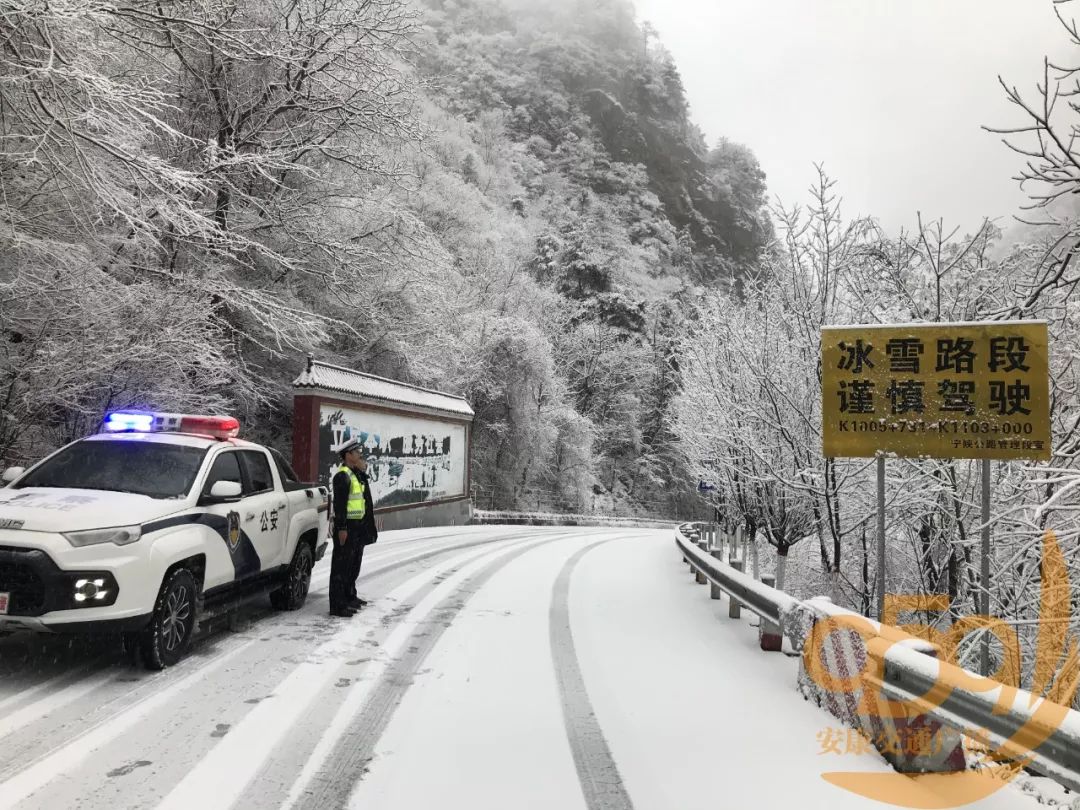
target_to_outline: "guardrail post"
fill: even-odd
[[[710,598],[714,600],[720,600],[723,592],[717,584],[711,584],[710,591]],[[710,553],[713,558],[722,561],[722,549],[713,548]]]
[[[708,534],[702,533],[698,538],[692,541],[699,549],[707,553],[708,547]],[[690,568],[695,577],[696,584],[705,584],[707,581],[703,573],[696,568],[692,563]]]
[[[734,619],[739,619],[741,616],[741,603],[735,598],[729,595],[729,604],[728,617]],[[742,573],[744,566],[742,560],[732,559],[728,563],[736,570]]]
[[[890,702],[875,686],[883,681],[885,662],[873,644],[869,654],[878,667],[878,676],[865,686],[868,692],[860,706],[869,714],[859,717],[860,723],[864,728],[875,730],[874,743],[884,758],[900,773],[955,773],[967,768],[962,734],[926,713],[919,713],[909,704],[902,702]],[[939,651],[935,645],[920,639],[912,639],[906,644],[918,652],[936,659]]]
[[[759,619],[759,645],[761,650],[766,651],[782,651],[782,635],[779,627],[763,618]],[[775,587],[775,576],[767,575],[762,577],[762,583],[770,588]]]
[[[701,536],[704,531],[704,527],[698,526],[693,526],[687,533],[685,536],[692,543],[697,544]],[[684,555],[683,558],[683,562],[689,566],[691,572],[693,572],[694,568],[688,557]]]

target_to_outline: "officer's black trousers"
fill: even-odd
[[[330,611],[338,611],[346,607],[349,600],[348,573],[351,567],[349,563],[350,539],[343,545],[339,542],[336,531],[333,540],[330,581],[329,586]]]
[[[349,543],[354,543],[354,548],[350,558],[352,565],[348,579],[350,590],[350,599],[354,599],[358,598],[356,586],[356,581],[360,573],[365,545],[366,538],[359,532],[354,533],[350,532]]]
[[[330,609],[334,611],[348,606],[349,602],[357,597],[355,583],[360,571],[364,546],[364,534],[359,521],[348,521],[348,536],[345,544],[341,545],[338,541],[335,533],[331,564],[331,571],[329,591]]]

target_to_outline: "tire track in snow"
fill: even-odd
[[[166,688],[145,696],[116,714],[81,734],[74,740],[60,745],[28,767],[20,766],[16,775],[0,784],[0,806],[8,807],[26,798],[46,785],[49,781],[81,764],[95,751],[133,727],[146,716],[164,704],[256,642],[248,641],[239,647],[216,656],[198,668],[174,681]]]
[[[447,596],[431,607],[428,617],[418,617],[417,626],[411,635],[403,636],[396,647],[407,651],[396,656],[380,675],[377,685],[359,693],[363,696],[353,704],[363,704],[356,716],[341,733],[318,770],[310,775],[311,788],[294,787],[283,806],[300,810],[320,810],[331,807],[346,808],[357,781],[361,780],[377,744],[428,655],[471,597],[508,564],[534,549],[574,536],[577,532],[565,532],[516,548],[491,561],[477,573],[467,575]]]
[[[207,660],[188,659],[162,672],[144,675],[136,686],[126,683],[103,685],[124,687],[120,694],[108,697],[103,703],[83,710],[76,724],[80,730],[38,755],[23,761],[8,760],[0,769],[0,806],[6,807],[27,797],[44,787],[52,777],[73,771],[92,753],[118,737],[148,715],[164,706],[167,701],[196,686],[220,667],[254,645],[255,641],[238,636],[227,639],[213,651]],[[511,536],[497,535],[450,546],[439,545],[404,559],[378,567],[364,574],[363,578],[371,578],[450,551],[509,540],[520,533]],[[283,621],[297,614],[268,611],[264,615],[279,617],[278,621]],[[34,703],[51,701],[53,695],[47,695]],[[272,629],[276,621],[258,629]],[[118,673],[111,681],[119,681],[124,673]],[[94,718],[93,714],[107,712],[104,717]]]
[[[10,653],[7,647],[13,646],[21,650],[27,646],[41,647],[14,670],[0,673],[0,679],[7,694],[0,694],[0,729],[14,709],[30,708],[32,697],[35,703],[50,700],[59,692],[73,687],[80,682],[127,663],[127,657],[119,654],[120,644],[116,645],[116,653],[100,656],[101,645],[95,644],[84,651],[92,657],[71,658],[72,642],[83,642],[81,637],[68,638],[46,634],[36,634],[22,631],[7,638],[0,639],[0,657]],[[413,553],[413,559],[419,559],[418,550],[437,548],[440,543],[454,539],[452,534],[444,532],[399,539],[385,545],[376,544],[364,561],[368,564],[361,577],[377,575],[394,568],[381,564]],[[329,557],[325,557],[313,569],[310,595],[325,592],[329,579]],[[256,603],[249,603],[242,609],[255,610],[254,620],[273,615],[286,616],[290,614],[258,607]],[[210,634],[203,633],[193,640],[195,648],[204,643]],[[41,673],[47,669],[56,669],[56,674],[41,680]],[[59,660],[62,654],[72,659],[67,661]]]
[[[439,533],[400,539],[385,543],[375,543],[365,548],[364,563],[384,562],[389,559],[395,559],[413,553],[419,549],[436,547],[442,542],[455,539],[452,533]],[[332,554],[332,548],[328,546],[322,560],[318,561],[313,568],[309,593],[321,592],[326,589],[329,580]]]
[[[55,690],[24,707],[0,717],[0,739],[7,739],[24,726],[29,725],[68,705],[77,701],[101,687],[114,681],[116,676],[106,671],[78,678],[69,685]]]
[[[111,662],[102,659],[87,663],[0,700],[0,737],[47,718],[55,712],[101,688],[130,682],[131,675],[126,656],[114,658]],[[371,559],[372,567],[362,573],[361,580],[372,579],[410,564],[443,553],[501,539],[497,537],[448,545],[442,542],[453,538],[445,533],[411,538],[399,542],[417,543],[416,548],[390,550]],[[313,613],[310,608],[296,612],[284,612],[262,608],[247,618],[257,624],[259,632],[275,631],[281,621]],[[193,653],[217,634],[204,632],[193,640]],[[317,595],[326,590],[329,573],[327,569],[322,583],[312,588],[308,595]],[[151,678],[165,679],[166,675],[145,674],[139,677],[140,682]],[[8,769],[0,769],[0,778],[8,773]],[[269,617],[281,617],[277,620],[265,621]],[[83,706],[83,714],[92,709]],[[3,712],[9,706],[18,708]],[[24,737],[32,728],[22,732]],[[102,706],[112,701],[109,697]],[[177,672],[177,666],[168,671]],[[313,578],[313,585],[319,580]]]
[[[56,693],[94,675],[108,666],[109,662],[104,656],[86,662],[50,678],[14,692],[8,696],[0,700],[0,722],[6,721],[10,714],[9,707],[25,704],[30,705],[30,698],[42,692],[46,697]],[[43,699],[38,698],[34,703]]]
[[[591,704],[575,649],[569,614],[569,593],[572,574],[579,561],[590,551],[613,540],[603,540],[589,545],[575,553],[565,564],[554,585],[549,616],[552,657],[561,698],[566,731],[587,807],[591,810],[633,810],[633,804],[624,786],[615,762]]]
[[[492,557],[511,553],[521,545],[536,545],[535,531],[515,533],[501,539],[515,544],[507,549],[488,549],[460,555],[414,577],[394,590],[388,597],[400,604],[377,611],[371,619],[346,626],[337,636],[314,652],[311,660],[298,666],[273,690],[277,705],[266,704],[256,707],[215,746],[159,804],[158,808],[226,808],[239,801],[244,790],[276,748],[303,717],[306,710],[330,685],[365,634],[370,632],[372,619],[385,628],[393,626],[391,638],[412,632],[402,626],[431,610],[432,594],[425,595],[414,608],[405,602],[437,582],[433,594],[440,595],[451,588],[454,580]],[[384,656],[393,656],[394,644],[388,640],[382,646]],[[484,540],[471,545],[488,545]]]

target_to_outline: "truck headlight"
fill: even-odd
[[[141,526],[134,526],[118,527],[63,533],[63,535],[73,547],[80,547],[107,543],[111,543],[120,546],[136,542],[141,537]]]

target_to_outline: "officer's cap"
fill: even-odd
[[[342,456],[354,450],[362,450],[362,444],[356,439],[349,439],[338,447],[338,453]]]

